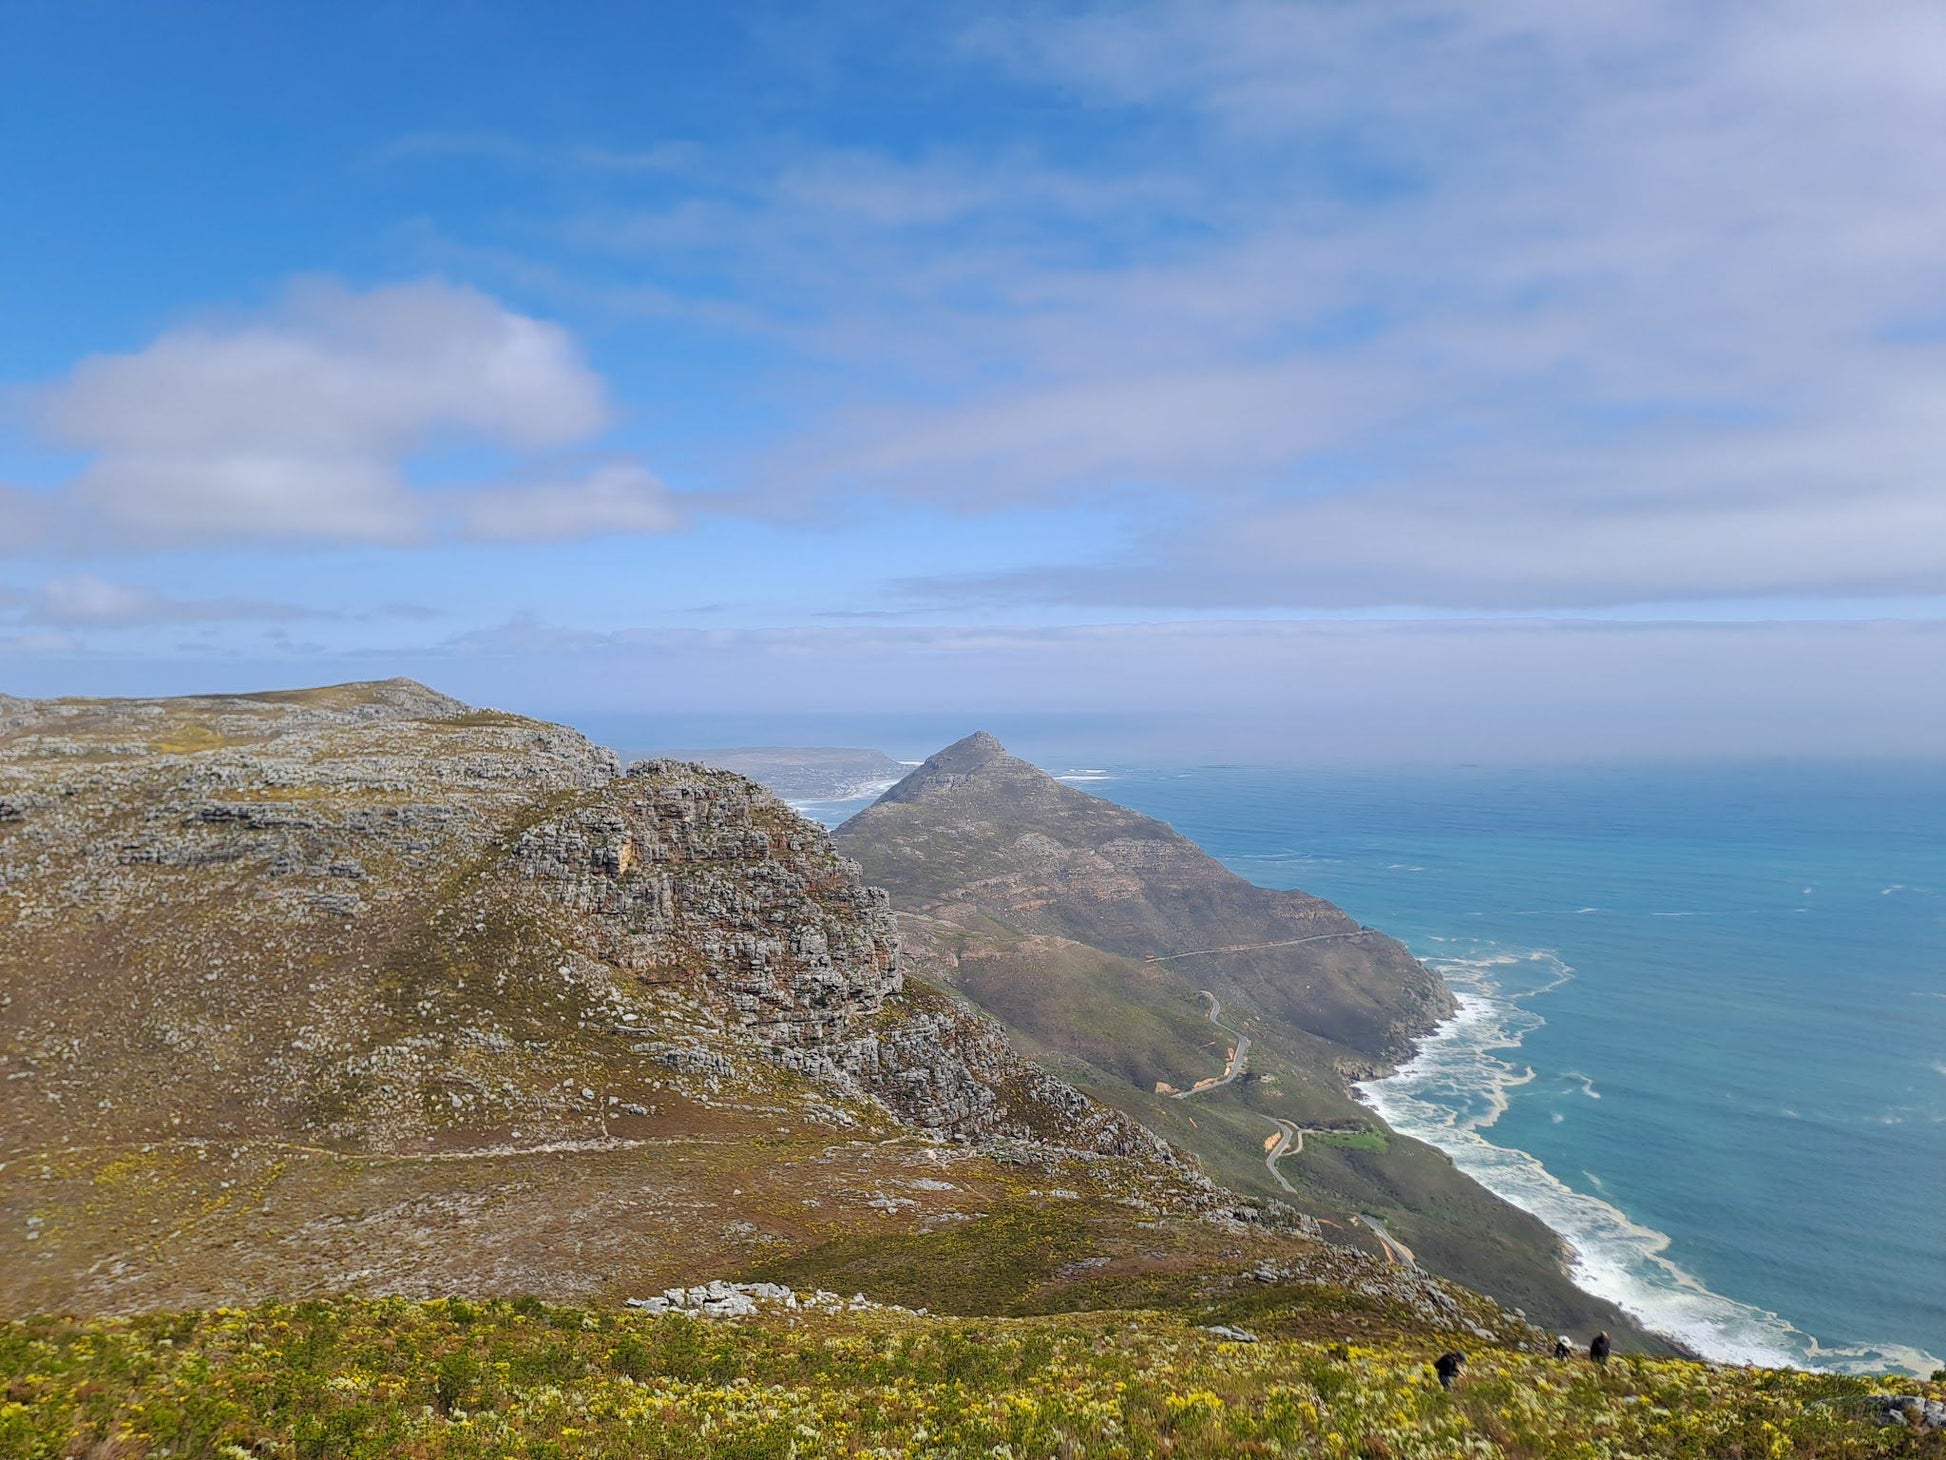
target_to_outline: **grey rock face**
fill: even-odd
[[[637,1045],[636,1050],[658,1063],[682,1073],[721,1077],[727,1077],[733,1073],[734,1067],[730,1060],[701,1044],[681,1044],[662,1042]]]
[[[1946,1402],[1911,1395],[1873,1396],[1871,1401],[1875,1423],[1885,1427],[1902,1426],[1913,1430],[1932,1431],[1946,1430]]]
[[[513,853],[518,869],[560,902],[594,918],[603,939],[600,958],[650,981],[682,982],[723,1005],[734,1021],[770,1046],[787,1049],[839,1040],[901,987],[894,934],[884,895],[860,884],[855,867],[837,856],[821,832],[741,776],[658,760],[639,767],[600,799],[524,832]]]
[[[544,896],[581,916],[595,957],[651,985],[681,989],[746,1034],[766,1059],[855,1096],[873,1098],[905,1125],[957,1140],[1048,1138],[1082,1150],[1169,1160],[1166,1144],[1018,1057],[996,1023],[935,989],[906,998],[895,929],[884,894],[862,884],[857,866],[836,852],[827,834],[739,775],[661,759],[637,764],[625,778],[523,832],[513,847],[512,863]],[[694,1041],[638,1045],[651,1059],[684,1073],[723,1078],[734,1068],[722,1051]]]
[[[1228,1325],[1209,1325],[1204,1329],[1224,1341],[1253,1344],[1259,1341],[1258,1336],[1246,1330]]]
[[[717,1279],[704,1284],[670,1288],[651,1298],[625,1300],[627,1307],[654,1314],[679,1314],[715,1318],[747,1317],[769,1310],[818,1312],[913,1311],[896,1305],[875,1302],[859,1294],[848,1300],[838,1294],[822,1289],[801,1295],[784,1285],[764,1282],[734,1282]]]

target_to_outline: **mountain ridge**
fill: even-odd
[[[1424,1263],[1560,1328],[1605,1326],[1655,1344],[1613,1305],[1582,1292],[1567,1279],[1559,1236],[1461,1174],[1444,1155],[1394,1132],[1354,1095],[1353,1083],[1388,1073],[1457,1006],[1445,984],[1397,942],[1304,892],[1260,888],[1234,875],[1168,825],[1059,781],[980,732],[953,743],[834,831],[834,842],[890,893],[911,967],[957,990],[998,1019],[1035,1061],[1198,1157],[1212,1177],[1235,1189],[1298,1204],[1342,1241],[1387,1254],[1401,1241]]]

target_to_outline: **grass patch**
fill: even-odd
[[[763,1264],[747,1275],[753,1280],[778,1282],[800,1288],[862,1293],[878,1301],[971,1314],[997,1314],[1032,1310],[1032,1295],[1055,1281],[1062,1267],[1091,1252],[1092,1242],[1085,1224],[1055,1208],[1021,1206],[930,1233],[845,1233],[798,1253]]]
[[[151,748],[159,754],[191,754],[221,749],[237,742],[207,726],[190,722],[184,722],[172,726],[150,741]]]
[[[1307,1150],[1312,1144],[1334,1147],[1340,1149],[1384,1153],[1391,1148],[1386,1133],[1376,1130],[1332,1131],[1306,1133]]]

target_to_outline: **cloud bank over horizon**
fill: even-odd
[[[48,215],[0,291],[17,329],[0,356],[0,679],[116,688],[149,658],[184,685],[238,662],[333,679],[371,663],[488,664],[566,709],[622,696],[691,702],[923,691],[936,664],[962,694],[1266,711],[1261,685],[1287,673],[1407,714],[1387,684],[1441,675],[1440,654],[1580,744],[1649,742],[1663,702],[1679,739],[1855,753],[1925,744],[1946,594],[1946,303],[1936,264],[1946,240],[1946,11],[1912,0],[1841,12],[1800,0],[1694,6],[1131,0],[1069,6],[957,5],[924,12],[754,5],[729,18],[613,17],[569,27],[502,5],[394,24],[356,5],[338,29],[238,30],[251,75],[212,71],[190,34],[131,25],[113,41],[51,15],[21,56],[97,58],[98,78],[70,96],[14,59],[0,73],[49,155],[1,164]],[[147,195],[123,144],[61,120],[90,105],[143,132],[179,195],[127,224]],[[1578,652],[1613,680],[1582,698],[1638,733],[1545,713]],[[201,100],[188,111],[152,74],[166,53]],[[1816,703],[1856,695],[1868,723],[1838,722]]]
[[[572,723],[624,749],[752,743],[849,743],[859,735],[916,756],[980,727],[1110,757],[1280,762],[1533,764],[1823,757],[1938,759],[1937,725],[1946,717],[1946,626],[1935,622],[1784,624],[1637,624],[1462,620],[1128,624],[1036,629],[876,628],[626,630],[597,635],[523,617],[410,651],[328,659],[244,658],[136,663],[75,655],[16,661],[9,692],[94,693],[108,673],[130,694],[230,692],[406,674],[471,702]]]

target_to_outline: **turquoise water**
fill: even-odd
[[[1946,1348],[1946,771],[1939,768],[1367,773],[1221,767],[1071,769],[1042,759],[1087,789],[1173,823],[1240,874],[1267,885],[1305,888],[1400,938],[1450,980],[1465,1008],[1400,1075],[1366,1094],[1393,1126],[1440,1146],[1486,1185],[1545,1219],[1575,1246],[1577,1280],[1715,1358],[1839,1368],[1936,1368]],[[851,808],[815,808],[828,821]]]

